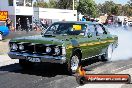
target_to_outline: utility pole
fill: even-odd
[[[74,2],[75,4],[74,0],[73,1],[73,11],[74,9]]]

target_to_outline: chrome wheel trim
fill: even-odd
[[[3,39],[2,36],[1,32],[0,35],[0,41]]]
[[[108,53],[107,54],[108,60],[111,60],[113,51],[113,46],[111,45],[113,44],[109,45],[108,49]]]
[[[79,65],[79,60],[78,56],[74,55],[76,56],[72,56],[71,61],[71,69],[72,71],[76,71]]]

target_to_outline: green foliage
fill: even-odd
[[[46,2],[42,2],[38,1],[39,2],[35,2],[33,6],[36,7],[48,8],[48,4]]]
[[[111,14],[117,15],[118,13],[118,9],[119,9],[117,5],[115,5],[111,7]]]
[[[73,0],[58,0],[58,8],[63,9],[72,9],[73,7]],[[78,3],[78,2],[79,1],[75,0],[74,1],[75,5],[74,3],[74,8],[77,9]]]
[[[128,1],[129,8],[130,6],[132,9],[132,0]]]
[[[112,1],[105,1],[105,3],[103,3],[101,9],[102,13],[110,13],[112,8],[114,9],[115,3]]]
[[[93,0],[79,0],[79,5],[77,9],[78,11],[85,15],[91,16],[92,17],[96,17],[97,13],[97,6]]]
[[[48,7],[51,8],[57,8],[57,6],[58,2],[55,0],[49,0]]]
[[[116,4],[112,1],[104,1],[106,2],[102,4],[98,4],[98,6],[100,14],[102,13],[107,14],[105,13],[109,14],[118,15],[123,15],[132,16],[132,0],[130,0],[127,4],[123,5],[120,4]]]
[[[85,15],[91,16],[92,17],[96,17],[102,14],[102,13],[105,14],[107,13],[109,15],[113,14],[116,15],[123,15],[132,16],[132,0],[129,1],[126,5],[116,4],[112,1],[106,1],[102,4],[98,4],[98,5],[93,1],[95,0],[74,0],[75,4],[74,2],[74,8],[78,10],[78,12],[80,12]],[[49,2],[44,2],[40,0],[39,1],[34,3],[34,6],[38,7],[47,8],[52,8],[67,9],[72,9],[73,7],[73,0],[49,0]],[[29,1],[31,0],[26,0]]]

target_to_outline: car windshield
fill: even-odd
[[[62,35],[60,34],[65,35],[80,35],[84,33],[87,27],[87,25],[83,24],[69,23],[55,23],[51,25],[47,30],[44,35]]]

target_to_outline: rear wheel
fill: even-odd
[[[0,31],[0,42],[3,38],[2,33]]]
[[[101,58],[102,60],[103,61],[110,61],[112,57],[113,49],[113,44],[110,44],[112,45],[108,45],[110,46],[108,47],[106,52],[104,56],[103,54]]]
[[[25,59],[19,59],[19,63],[21,67],[25,70],[32,69],[35,63],[29,61]]]

